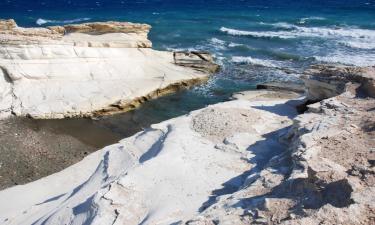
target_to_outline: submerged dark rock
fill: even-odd
[[[183,52],[175,52],[173,53],[174,59],[174,63],[177,65],[186,67],[190,67],[196,69],[200,71],[212,73],[218,72],[220,68],[220,66],[215,63],[213,58],[211,54],[207,52],[189,51],[191,52],[185,51]]]

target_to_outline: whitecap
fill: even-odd
[[[245,46],[242,44],[240,44],[232,42],[227,45],[230,47],[236,47]]]
[[[212,38],[211,37],[210,42],[214,44],[225,45],[226,42],[217,38]]]
[[[273,23],[269,23],[261,22],[258,24],[262,25],[269,26],[276,28],[288,29],[292,29],[297,27],[296,25],[284,22]]]
[[[275,64],[276,63],[272,60],[259,59],[253,58],[249,56],[248,57],[238,56],[233,56],[232,58],[232,62],[237,63],[244,63],[259,66],[275,68],[278,68],[279,66]]]
[[[36,24],[41,25],[48,23],[48,20],[43,19],[39,18],[36,22]]]
[[[347,40],[359,40],[369,42],[375,42],[375,30],[362,29],[358,28],[338,28],[316,27],[308,27],[294,26],[293,30],[287,31],[249,31],[239,30],[223,27],[219,30],[230,35],[237,36],[249,36],[261,38],[274,38],[289,39],[301,37],[329,38],[337,39],[342,42],[344,37]]]
[[[314,56],[315,60],[326,63],[335,63],[353,66],[375,66],[375,55],[364,54],[358,55],[352,55],[341,53],[337,53],[326,56]]]
[[[347,41],[340,41],[339,43],[351,48],[356,49],[361,49],[368,50],[375,49],[375,42],[373,41],[357,40],[359,41],[354,40],[350,41],[351,40]]]
[[[55,24],[65,24],[81,22],[91,20],[91,18],[80,18],[68,20],[51,20],[40,18],[36,20],[36,24],[40,25],[40,26],[48,23]]]
[[[226,48],[226,42],[217,38],[211,38],[209,41],[209,47],[212,48],[216,49],[217,50],[225,50]]]
[[[247,31],[239,30],[223,27],[221,27],[220,30],[221,31],[230,35],[237,36],[248,36],[257,37],[262,38],[260,37],[275,38],[280,38],[284,39],[295,38],[295,35],[290,35],[289,33],[283,32],[264,31],[260,32],[252,31]]]
[[[337,28],[317,27],[296,27],[296,31],[298,32],[298,35],[306,36],[321,37],[344,37],[362,39],[374,39],[375,41],[375,30],[362,29],[356,28]]]
[[[327,19],[323,17],[313,16],[312,17],[308,17],[302,18],[299,20],[299,24],[303,24],[307,22],[308,21],[318,20],[319,21],[325,20]]]

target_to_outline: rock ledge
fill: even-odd
[[[139,24],[123,22],[103,22],[79,24],[41,28],[26,28],[18,27],[14,20],[0,20],[0,117],[6,117],[12,115],[46,119],[53,118],[99,116],[98,115],[129,110],[150,99],[206,80],[209,75],[217,71],[218,67],[208,53],[202,54],[187,66],[177,63],[182,59],[171,52],[151,50],[151,42],[146,38],[151,27],[146,24]],[[194,53],[184,53],[189,55]]]

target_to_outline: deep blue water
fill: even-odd
[[[182,1],[174,0],[91,0],[22,0],[0,0],[0,18],[14,18],[20,26],[43,26],[86,21],[99,21],[114,20],[150,23],[153,27],[150,36],[155,48],[163,50],[188,49],[207,50],[215,54],[216,60],[223,65],[223,70],[211,79],[208,83],[177,95],[164,98],[155,103],[151,103],[145,106],[150,108],[147,112],[154,116],[167,117],[180,114],[208,104],[228,99],[231,93],[252,88],[259,82],[278,80],[296,82],[301,71],[312,64],[325,62],[330,63],[334,62],[352,65],[375,65],[375,0],[314,0],[310,1],[296,0],[274,0],[270,1],[260,0],[186,0]]]

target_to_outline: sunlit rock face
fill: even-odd
[[[255,171],[274,156],[283,151],[285,146],[277,140],[292,123],[291,118],[297,115],[294,106],[284,99],[270,100],[264,101],[253,101],[239,100],[217,104],[155,125],[131,137],[122,140],[118,143],[107,147],[90,155],[77,164],[51,176],[22,186],[17,186],[0,192],[0,200],[7,198],[11,204],[0,206],[0,222],[6,224],[32,223],[37,224],[169,224],[190,219],[211,205],[222,195],[231,193],[240,188],[249,171]]]
[[[141,99],[147,99],[156,97],[164,92],[169,92],[177,86],[187,86],[207,78],[210,72],[195,69],[194,67],[183,67],[175,64],[173,52],[158,51],[151,49],[152,43],[148,40],[147,35],[151,27],[146,24],[138,24],[122,22],[109,22],[91,23],[43,28],[21,28],[12,20],[0,20],[0,113],[3,118],[12,114],[19,116],[29,116],[35,118],[56,118],[89,116],[116,111],[126,110],[136,107]]]
[[[345,92],[347,88],[348,83],[357,83],[364,95],[368,95],[375,98],[375,67],[358,67],[338,65],[315,65],[308,69],[305,73],[304,80],[308,95],[308,99],[312,101],[320,101],[320,100],[336,96]]]

